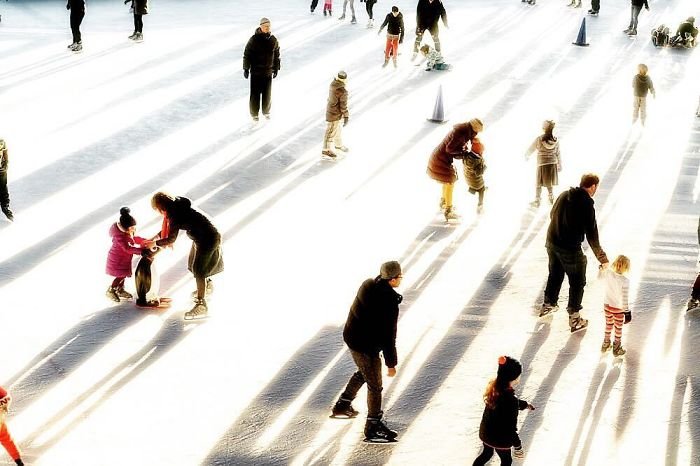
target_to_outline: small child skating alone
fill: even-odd
[[[9,162],[9,157],[6,142],[2,139],[0,139],[0,206],[3,213],[9,221],[14,221],[14,215],[10,208],[10,199],[7,184],[7,178]]]
[[[387,31],[385,51],[385,60],[383,66],[384,68],[388,65],[390,57],[393,57],[393,62],[395,69],[397,66],[398,46],[403,42],[405,30],[402,14],[397,6],[393,6],[390,13],[388,13],[377,34],[380,35],[385,26],[387,27]]]
[[[655,91],[652,80],[648,75],[648,67],[644,64],[638,64],[638,74],[634,76],[633,83],[634,96],[633,107],[633,125],[637,120],[640,116],[643,127],[645,125],[646,115],[646,95],[650,92],[655,99]]]
[[[625,276],[630,267],[630,259],[623,255],[619,255],[613,262],[610,267],[601,267],[599,274],[604,279],[605,287],[604,309],[606,321],[604,340],[600,350],[605,353],[611,346],[610,336],[614,326],[615,333],[614,340],[612,346],[614,356],[623,356],[627,351],[621,346],[622,330],[623,324],[631,321],[632,317],[628,302],[629,288],[629,279]]]
[[[109,251],[106,266],[106,273],[111,276],[115,277],[112,283],[106,291],[106,296],[114,302],[120,302],[120,298],[129,299],[133,298],[131,293],[127,292],[124,288],[125,279],[132,276],[132,255],[140,255],[143,251],[142,247],[146,239],[134,236],[136,221],[130,214],[130,210],[127,206],[120,209],[120,217],[118,222],[116,222],[110,227],[109,234],[112,238],[112,245]]]
[[[440,70],[449,70],[450,65],[445,63],[441,53],[434,48],[426,44],[421,47],[420,51],[427,61],[425,71]]]
[[[486,190],[483,174],[486,168],[486,165],[483,157],[484,147],[478,137],[471,140],[471,150],[465,153],[463,160],[463,170],[470,194],[478,194],[477,214],[481,214],[483,210],[484,195]]]
[[[7,391],[2,387],[0,387],[0,442],[12,459],[13,459],[17,466],[24,466],[20,452],[13,440],[7,428],[6,419],[11,402],[11,398]]]
[[[524,458],[524,453],[517,429],[517,423],[518,411],[526,409],[535,410],[534,406],[523,400],[517,398],[514,392],[514,388],[519,383],[522,370],[522,366],[518,360],[507,356],[501,356],[498,360],[498,368],[496,378],[490,381],[484,393],[485,406],[479,430],[479,437],[483,444],[483,452],[473,461],[473,466],[484,466],[489,462],[495,451],[501,460],[501,465],[512,465],[511,448],[513,448],[513,455],[517,458]]]

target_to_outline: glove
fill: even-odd
[[[521,445],[518,447],[514,447],[513,452],[513,456],[520,459],[524,458],[524,452]]]
[[[132,0],[124,0],[124,3],[125,5],[131,1]]]
[[[399,41],[399,44],[402,44],[403,43],[403,39],[402,37]]]
[[[248,79],[249,77],[249,71],[250,70],[247,69],[243,70],[243,74],[245,79]]]
[[[278,72],[276,69],[274,72],[273,70],[273,76],[272,74],[273,79],[277,77]]]
[[[349,117],[344,117],[344,122],[343,126],[347,126],[347,125],[349,121]]]
[[[632,318],[632,314],[630,310],[624,312],[624,324],[631,322]]]

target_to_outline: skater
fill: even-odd
[[[634,96],[633,103],[633,110],[632,123],[634,124],[640,116],[642,126],[645,126],[646,114],[646,95],[650,92],[655,99],[655,91],[652,80],[648,75],[648,67],[644,64],[638,64],[638,74],[634,76],[633,83]]]
[[[425,71],[429,71],[436,70],[440,71],[443,70],[449,70],[450,65],[445,63],[443,58],[440,52],[426,44],[421,47],[420,51],[422,55],[426,58],[426,66]]]
[[[484,148],[479,139],[475,137],[471,142],[471,150],[467,152],[462,159],[465,178],[467,182],[469,194],[478,194],[477,214],[483,213],[484,194],[487,188],[485,185],[483,174],[486,168],[486,165],[483,156]]]
[[[398,434],[386,426],[382,420],[382,380],[380,351],[383,355],[389,377],[395,377],[397,364],[396,337],[399,306],[403,297],[394,290],[400,285],[403,276],[400,264],[394,260],[381,265],[379,275],[375,278],[369,278],[362,283],[350,309],[343,333],[343,338],[358,369],[351,377],[346,387],[332,409],[332,417],[354,418],[358,413],[351,405],[362,385],[367,384],[367,418],[364,430],[365,440],[371,442],[394,442]]]
[[[442,195],[440,201],[440,208],[444,215],[446,221],[459,218],[452,204],[454,184],[457,179],[457,173],[453,165],[454,159],[464,159],[470,143],[483,129],[483,123],[478,119],[474,118],[468,122],[455,125],[451,131],[433,151],[428,162],[427,173],[430,177],[442,185]]]
[[[271,89],[272,79],[276,78],[280,68],[280,50],[278,42],[275,36],[271,34],[271,26],[269,18],[263,17],[260,21],[260,25],[246,45],[243,57],[243,64],[244,76],[247,80],[250,76],[250,90],[249,111],[254,122],[259,121],[259,112],[262,98],[262,112],[266,119],[270,119],[271,101]]]
[[[336,76],[330,84],[329,95],[327,102],[326,116],[327,126],[324,137],[324,143],[322,155],[331,159],[336,159],[337,155],[331,148],[332,143],[335,149],[345,152],[349,151],[348,147],[344,146],[342,140],[342,127],[347,125],[349,121],[348,100],[348,94],[346,87],[347,73],[340,70]]]
[[[346,10],[348,3],[349,3],[352,16],[351,20],[351,24],[355,24],[357,23],[354,6],[354,0],[344,0],[343,5],[343,11],[341,15],[338,19],[339,20],[344,20],[346,15]]]
[[[387,14],[387,15],[378,32],[378,36],[386,26],[387,27],[387,31],[385,51],[385,59],[383,67],[387,66],[391,56],[395,69],[397,66],[398,46],[403,43],[404,35],[405,31],[403,17],[397,6],[392,6],[391,13]]]
[[[675,36],[670,39],[670,44],[673,46],[680,46],[688,48],[691,48],[695,46],[698,33],[698,29],[694,25],[695,18],[691,16],[679,25]]]
[[[647,0],[631,0],[631,16],[630,23],[627,29],[623,31],[625,33],[631,36],[636,36],[637,34],[638,17],[643,7],[649,12],[649,6]]]
[[[483,452],[473,461],[473,466],[485,466],[496,451],[503,466],[508,466],[512,465],[511,447],[516,458],[524,458],[524,453],[517,429],[517,423],[518,411],[526,409],[532,410],[536,408],[524,400],[519,399],[515,396],[514,388],[519,382],[522,371],[522,366],[518,360],[507,356],[501,356],[498,360],[498,368],[496,378],[490,381],[484,394],[485,406],[479,430],[479,437],[483,444]]]
[[[2,387],[0,387],[0,442],[17,466],[24,466],[19,449],[18,449],[11,436],[7,427],[6,420],[11,402],[11,398],[7,391]]]
[[[555,122],[551,120],[545,120],[542,127],[544,133],[536,138],[526,152],[525,158],[528,160],[532,152],[537,151],[536,191],[534,201],[530,204],[537,209],[540,205],[540,199],[542,187],[546,187],[548,191],[548,197],[550,204],[554,204],[553,190],[553,186],[558,185],[558,174],[561,170],[561,165],[559,143],[557,139],[553,134],[553,130],[555,126]]]
[[[446,11],[441,0],[419,0],[417,7],[417,19],[416,36],[412,60],[416,59],[423,37],[423,35],[426,30],[430,33],[437,51],[441,52],[441,46],[439,38],[439,26],[438,20],[441,18],[445,27],[448,27]]]
[[[591,8],[588,12],[588,14],[594,16],[598,16],[600,9],[600,0],[592,0],[591,3]]]
[[[10,198],[7,184],[8,180],[9,154],[6,143],[3,139],[0,138],[0,207],[3,213],[9,221],[14,221],[14,215],[10,208]]]
[[[566,6],[570,7],[579,8],[582,6],[582,0],[571,0],[571,2]]]
[[[550,223],[547,233],[546,245],[549,271],[540,317],[544,316],[558,309],[558,299],[565,274],[569,281],[569,295],[567,309],[571,333],[587,328],[588,320],[581,318],[580,313],[586,279],[587,260],[581,248],[581,244],[585,236],[598,261],[606,268],[608,261],[607,256],[600,245],[593,198],[599,185],[599,176],[590,173],[582,175],[579,187],[573,187],[559,195],[550,213]]]
[[[374,4],[378,1],[376,0],[360,0],[361,2],[365,2],[366,6],[366,10],[368,15],[369,20],[368,21],[367,28],[373,28],[374,26],[373,11]]]
[[[191,201],[184,197],[175,197],[163,192],[158,192],[152,196],[151,204],[153,209],[158,211],[167,221],[166,226],[156,241],[146,241],[144,246],[150,249],[154,247],[165,247],[174,243],[178,236],[179,230],[186,230],[188,237],[193,241],[188,260],[188,269],[193,275],[196,281],[195,304],[191,310],[185,313],[185,320],[189,320],[206,317],[208,312],[205,294],[211,294],[213,285],[210,277],[223,271],[224,267],[221,245],[221,237],[218,231],[206,215],[191,206]]]
[[[696,308],[700,307],[700,255],[699,253],[697,264],[697,271],[698,273],[692,288],[691,296],[687,304],[687,311],[690,311]],[[697,233],[698,237],[698,244],[700,247],[700,217],[699,220]]]
[[[610,349],[611,345],[610,337],[613,327],[615,331],[612,347],[614,356],[623,356],[627,351],[621,346],[622,331],[623,323],[629,323],[632,318],[628,300],[629,290],[629,279],[625,276],[629,270],[630,266],[630,259],[623,255],[619,255],[613,262],[611,267],[601,268],[599,275],[605,282],[605,293],[604,308],[606,323],[603,343],[601,349],[603,353]]]
[[[323,10],[324,18],[326,15],[331,16],[332,16],[332,0],[324,0],[324,5]]]
[[[68,0],[66,7],[70,12],[70,25],[72,33],[72,38],[73,42],[68,46],[68,49],[74,52],[78,52],[82,50],[82,39],[80,30],[80,26],[85,15],[86,7],[85,0]]]
[[[106,265],[106,273],[114,278],[111,284],[106,291],[106,296],[113,301],[118,303],[122,299],[133,299],[132,293],[125,291],[124,287],[125,279],[132,276],[132,255],[142,255],[145,239],[134,235],[135,231],[136,220],[130,214],[130,210],[127,206],[120,209],[120,215],[119,220],[112,225],[109,230],[109,234],[112,239],[112,245],[108,253]]]
[[[320,0],[312,0],[310,6],[310,13],[313,14],[315,10],[316,6],[317,8],[318,2]],[[325,9],[324,12],[325,14]]]
[[[143,15],[148,14],[148,0],[125,0],[124,3],[125,4],[131,3],[131,10],[133,11],[134,19],[134,31],[132,35],[127,38],[133,40],[139,42],[143,41]]]

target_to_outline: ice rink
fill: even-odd
[[[629,0],[603,1],[600,17],[586,17],[589,47],[572,46],[587,8],[566,8],[567,0],[541,0],[533,8],[517,0],[444,0],[450,28],[440,25],[443,53],[454,70],[428,73],[411,61],[416,0],[395,0],[405,15],[407,31],[397,68],[382,68],[385,38],[376,33],[392,2],[381,0],[375,5],[376,28],[367,30],[364,3],[356,2],[358,25],[338,20],[343,0],[334,0],[333,19],[309,13],[308,0],[150,0],[142,44],[129,41],[134,19],[121,1],[89,0],[83,27],[83,53],[69,53],[68,13],[62,1],[14,0],[0,2],[0,133],[10,150],[9,188],[16,222],[0,221],[0,382],[15,398],[8,425],[28,465],[60,466],[327,465],[470,465],[482,448],[478,436],[483,391],[503,353],[519,358],[525,367],[518,393],[537,408],[518,417],[526,457],[513,463],[531,466],[700,466],[700,312],[684,312],[696,271],[700,149],[700,118],[694,118],[699,94],[699,51],[654,49],[650,29],[664,22],[673,29],[690,14],[700,17],[698,0],[650,0],[651,12],[642,11],[636,40],[621,33],[629,21]],[[546,319],[536,317],[547,275],[545,243],[549,205],[533,209],[535,161],[523,157],[545,118],[556,119],[563,164],[557,195],[592,170],[602,177],[595,199],[602,246],[610,257],[630,256],[633,322],[624,328],[623,343],[628,352],[621,362],[599,352],[603,336],[602,284],[597,278],[597,262],[588,249],[588,278],[582,315],[591,320],[588,330],[570,336],[565,310]],[[164,295],[174,298],[171,309],[151,311],[109,301],[104,293],[112,279],[104,273],[110,228],[122,206],[130,206],[142,237],[159,232],[161,218],[150,207],[150,196],[160,189],[188,197],[211,216],[224,237],[226,272],[216,277],[207,321],[184,322],[195,284],[185,265],[191,243],[184,234],[159,260]],[[354,403],[361,415],[353,421],[328,419],[329,410],[355,368],[342,340],[342,327],[359,284],[392,258],[404,265],[396,378],[384,378],[384,417],[401,442],[385,446],[364,444],[365,390]],[[446,225],[438,210],[440,187],[424,173],[430,153],[454,124],[477,117],[483,120],[487,163],[485,212],[480,215],[460,173],[454,203],[462,219]],[[272,118],[252,128],[248,111],[248,82],[242,76],[242,50],[264,15],[281,45],[282,70],[273,82]],[[350,121],[343,135],[350,152],[338,162],[320,159],[328,85],[340,69],[348,73]],[[647,127],[631,124],[632,78],[639,63],[647,63],[658,94],[649,101]],[[443,91],[447,124],[428,123],[440,85]],[[0,450],[0,465],[14,464]],[[565,281],[560,306],[565,307],[568,285]]]

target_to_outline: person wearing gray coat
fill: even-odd
[[[525,158],[528,160],[533,151],[537,151],[536,192],[535,199],[530,205],[536,208],[540,206],[540,199],[542,187],[546,187],[548,191],[548,198],[551,205],[554,203],[553,190],[553,186],[558,185],[558,174],[561,170],[561,164],[559,144],[557,138],[553,136],[553,130],[555,126],[555,122],[551,120],[547,120],[543,122],[543,134],[537,137],[526,151]]]

